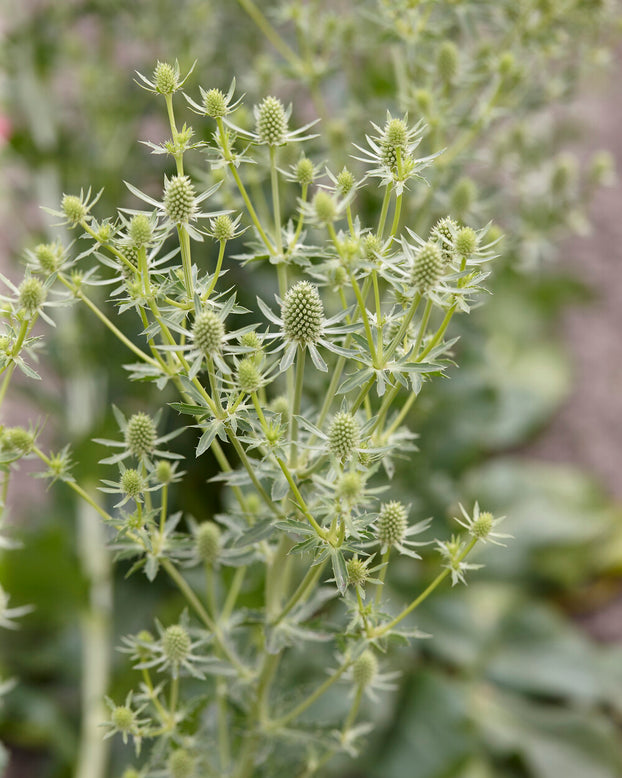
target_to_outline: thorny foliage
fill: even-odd
[[[127,183],[136,205],[103,218],[95,216],[96,194],[65,195],[55,216],[78,235],[73,246],[41,245],[29,252],[27,274],[18,288],[6,280],[6,328],[3,337],[3,397],[15,368],[33,378],[38,342],[31,329],[46,307],[80,301],[114,332],[138,361],[124,366],[132,380],[154,382],[180,416],[177,430],[159,435],[160,410],[126,416],[117,408],[118,439],[95,441],[113,451],[103,459],[102,492],[113,495],[112,506],[97,509],[112,531],[116,555],[152,580],[162,571],[178,586],[189,604],[177,623],[124,638],[124,646],[143,682],[122,704],[112,703],[108,731],[133,739],[138,756],[144,739],[155,744],[141,774],[188,775],[189,765],[207,775],[249,776],[270,768],[272,754],[297,746],[302,767],[310,775],[340,750],[353,755],[369,725],[356,722],[361,696],[388,688],[392,674],[378,671],[391,641],[422,637],[406,617],[447,575],[458,584],[475,565],[464,561],[478,539],[494,538],[497,520],[477,508],[462,524],[468,534],[438,542],[440,572],[431,588],[402,609],[382,597],[387,566],[401,554],[418,561],[422,548],[434,542],[425,518],[412,523],[408,507],[381,496],[389,488],[395,457],[410,457],[415,437],[404,424],[406,413],[430,379],[445,374],[453,359],[447,329],[454,314],[467,313],[480,298],[497,242],[486,224],[476,231],[447,215],[425,237],[400,224],[401,203],[440,153],[416,157],[426,125],[390,116],[353,150],[368,168],[358,181],[348,169],[321,173],[303,153],[288,172],[278,167],[279,148],[311,139],[314,125],[290,130],[290,112],[273,96],[255,107],[255,132],[235,125],[236,92],[203,91],[201,104],[186,96],[194,111],[215,121],[210,141],[196,143],[190,126],[177,127],[174,110],[184,82],[177,65],[158,63],[151,80],[140,76],[143,86],[165,98],[172,138],[152,150],[173,156],[177,172],[165,178],[159,200]],[[226,509],[199,525],[169,504],[168,486],[185,478],[172,439],[186,428],[197,431],[196,456],[212,451],[220,466]],[[328,673],[306,697],[280,688],[278,666],[304,643],[328,642],[334,655]],[[95,504],[72,477],[69,450],[47,455],[37,445],[37,431],[6,427],[1,438],[5,468],[23,456],[38,457],[49,469],[42,475],[62,481]],[[275,268],[277,293],[245,309],[226,276],[232,262],[267,261]],[[246,209],[235,214],[217,205],[217,185],[202,187],[185,172],[184,154],[197,149],[235,181]],[[337,682],[352,688],[352,703],[340,727],[298,721]],[[136,344],[93,301],[98,286],[106,286],[119,312],[132,311],[143,327]],[[267,221],[243,182],[250,164],[267,170],[273,204]],[[378,178],[385,190],[377,223],[364,224],[356,209],[357,197]],[[264,585],[263,607],[251,610],[235,606],[247,579]],[[197,567],[206,569],[204,593],[188,574]],[[283,223],[281,199],[294,198],[293,216]],[[233,256],[229,247],[244,231],[245,254]],[[25,610],[3,608],[5,627]],[[218,712],[196,720],[202,709]]]

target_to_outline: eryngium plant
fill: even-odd
[[[239,128],[234,121],[235,83],[226,93],[213,88],[185,98],[193,110],[214,123],[209,142],[195,142],[192,127],[176,125],[174,102],[186,81],[176,64],[158,63],[151,79],[140,76],[143,86],[165,99],[172,137],[152,151],[173,156],[176,169],[164,178],[161,197],[153,197],[128,184],[135,206],[100,219],[91,191],[65,195],[56,216],[88,246],[84,249],[45,244],[28,253],[27,275],[18,288],[6,280],[2,399],[16,368],[36,378],[32,365],[38,341],[32,329],[46,306],[80,300],[119,338],[137,362],[125,366],[132,380],[154,383],[178,415],[177,429],[161,435],[161,408],[146,408],[128,417],[117,407],[118,438],[96,441],[112,450],[102,460],[102,492],[113,496],[103,507],[72,477],[70,452],[44,453],[37,440],[37,429],[3,428],[2,451],[7,484],[11,464],[25,456],[39,458],[48,468],[40,475],[64,482],[97,510],[110,529],[118,560],[151,579],[168,575],[188,603],[177,619],[125,637],[122,646],[137,672],[138,686],[122,700],[110,700],[106,734],[133,741],[138,764],[125,775],[232,776],[274,775],[280,764],[313,776],[338,753],[356,754],[368,729],[363,700],[392,687],[391,645],[421,637],[410,615],[448,577],[455,586],[475,567],[469,555],[479,541],[502,542],[497,519],[476,504],[457,519],[464,531],[447,541],[434,540],[427,517],[419,517],[388,493],[394,458],[412,456],[414,435],[405,425],[406,416],[427,382],[451,368],[453,341],[445,338],[453,315],[468,312],[481,294],[496,247],[488,225],[465,225],[448,213],[426,236],[417,234],[400,220],[404,198],[425,185],[421,173],[442,151],[416,156],[426,125],[389,115],[351,150],[369,169],[360,181],[346,168],[324,174],[302,152],[290,167],[278,166],[284,148],[311,138],[312,125],[291,129],[289,112],[277,97],[266,97],[254,110],[255,130]],[[199,522],[177,510],[169,495],[170,484],[184,484],[183,457],[174,450],[173,438],[188,428],[197,436],[196,457],[214,454],[224,488],[222,513],[207,506]],[[426,548],[438,559],[439,575],[410,602],[387,601],[382,592],[392,564],[401,556],[414,567]],[[276,268],[275,294],[257,298],[251,309],[242,306],[226,275],[233,262],[265,261]],[[93,287],[110,286],[110,303],[137,316],[143,333],[137,344],[94,302]],[[355,206],[361,189],[381,186],[385,197],[373,225],[362,221]],[[185,153],[201,149],[218,181],[205,186],[186,172]],[[292,687],[296,658],[311,646],[322,659],[317,676]],[[330,718],[313,716],[323,697],[339,686],[347,690],[347,704]],[[272,208],[244,179],[251,163],[265,172]],[[240,213],[221,207],[219,184],[233,183],[244,207]],[[230,244],[246,231],[244,254],[232,255]],[[247,591],[254,591],[253,607],[241,607]],[[22,611],[5,611],[4,622]]]

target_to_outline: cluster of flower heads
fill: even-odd
[[[99,487],[115,501],[106,521],[116,533],[113,544],[120,558],[134,560],[130,572],[142,569],[151,581],[163,568],[186,596],[201,627],[184,610],[178,622],[125,638],[122,645],[145,680],[138,693],[130,693],[120,705],[108,699],[107,737],[117,733],[140,749],[143,739],[167,735],[166,772],[174,778],[186,778],[209,763],[194,739],[180,736],[185,710],[177,706],[180,680],[237,677],[242,711],[260,674],[242,635],[261,622],[266,650],[275,657],[296,641],[336,639],[338,628],[317,628],[312,617],[332,596],[342,595],[350,620],[334,677],[350,683],[353,701],[391,688],[395,673],[381,673],[378,659],[387,635],[419,636],[413,629],[394,629],[409,611],[390,617],[382,601],[388,566],[397,555],[418,561],[432,519],[410,521],[411,507],[396,499],[384,499],[380,473],[392,474],[394,459],[414,449],[413,437],[392,405],[401,388],[414,400],[425,380],[444,371],[451,357],[444,336],[446,325],[427,331],[434,306],[442,310],[446,324],[455,311],[468,311],[487,274],[497,241],[489,226],[477,230],[449,216],[439,219],[425,239],[409,228],[398,234],[401,198],[438,155],[415,156],[427,128],[390,115],[355,153],[367,169],[359,180],[349,168],[325,173],[304,153],[286,172],[276,166],[280,146],[311,140],[313,122],[291,130],[292,110],[270,95],[254,107],[254,131],[235,125],[230,115],[240,106],[233,81],[228,91],[201,89],[199,102],[185,96],[192,111],[217,123],[212,143],[194,142],[193,128],[171,125],[172,139],[150,149],[173,156],[178,171],[165,176],[160,200],[127,183],[129,192],[148,206],[147,210],[120,209],[115,217],[98,220],[92,212],[100,195],[64,195],[57,217],[91,245],[76,258],[58,244],[41,244],[27,254],[28,273],[20,286],[8,284],[8,325],[0,351],[5,364],[31,369],[21,356],[35,345],[29,334],[59,278],[66,289],[65,300],[77,298],[98,310],[88,296],[89,286],[112,286],[111,297],[121,311],[135,310],[143,327],[139,346],[128,339],[100,310],[97,314],[141,361],[128,367],[132,378],[177,390],[179,397],[171,405],[198,429],[197,457],[212,449],[223,470],[217,478],[230,487],[221,514],[207,508],[200,521],[169,509],[169,488],[183,480],[179,456],[168,445],[185,427],[161,434],[162,414],[115,412],[119,438],[96,440],[114,451],[100,463],[117,471]],[[232,612],[247,568],[275,564],[286,537],[290,560],[306,554],[312,567],[288,603],[279,603],[269,588],[264,613],[247,616]],[[234,256],[241,262],[268,260],[279,269],[277,309],[257,297],[257,311],[249,311],[222,279],[231,268],[226,248],[248,230],[247,253]],[[472,540],[436,541],[443,569],[455,585],[477,566],[465,560],[475,540],[499,543],[498,520],[475,504],[472,517],[463,508],[460,522]],[[244,163],[264,161],[270,168],[275,224],[271,230],[263,225],[238,174]],[[141,86],[164,98],[172,116],[172,100],[188,81],[177,65],[159,62],[150,80],[140,75]],[[385,198],[379,225],[368,229],[353,212],[357,194],[372,179],[379,179]],[[3,461],[11,462],[35,451],[36,431],[8,428],[0,436]],[[206,148],[217,182],[203,188],[185,171],[180,159],[187,150]],[[69,452],[46,457],[47,478],[71,481]],[[283,228],[277,209],[282,184],[297,188],[292,218]],[[209,271],[192,257],[192,243],[210,239],[218,252]],[[203,566],[208,587],[205,607],[182,571]],[[234,180],[246,210],[236,215],[221,206],[236,202],[218,190]],[[340,734],[337,748],[353,753],[366,724]],[[10,609],[5,597],[0,623],[10,627],[25,608]],[[233,581],[224,603],[219,603],[222,568]],[[256,321],[236,328],[232,321],[256,313]],[[385,223],[391,199],[395,200],[391,233]],[[444,70],[451,77],[451,52],[445,52]],[[97,266],[84,271],[78,263],[94,258]],[[175,235],[179,246],[169,250],[168,240]],[[318,383],[307,383],[312,365]],[[165,688],[170,698],[170,711],[163,702]]]

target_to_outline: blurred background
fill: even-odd
[[[159,142],[168,135],[163,105],[133,82],[135,69],[149,76],[157,60],[179,61],[183,72],[198,63],[186,87],[196,98],[199,86],[227,89],[233,76],[247,97],[237,123],[251,122],[250,106],[268,93],[293,102],[295,122],[321,118],[324,149],[313,158],[336,170],[358,164],[349,157],[374,122],[382,126],[387,110],[429,123],[422,154],[447,149],[429,172],[429,187],[413,188],[403,222],[424,235],[447,212],[476,228],[489,221],[502,238],[488,301],[456,326],[458,370],[425,388],[408,421],[419,436],[420,452],[398,466],[393,491],[422,516],[434,516],[437,534],[449,533],[457,500],[509,516],[503,528],[515,537],[508,548],[489,551],[467,589],[445,590],[421,609],[419,627],[434,636],[397,655],[403,682],[374,709],[377,728],[358,766],[335,765],[334,775],[365,778],[614,778],[622,776],[622,479],[619,474],[622,448],[622,271],[622,196],[614,169],[622,163],[622,31],[618,2],[578,0],[349,1],[135,0],[5,0],[0,12],[0,273],[18,279],[24,250],[51,238],[71,242],[38,207],[57,207],[63,192],[105,188],[97,214],[109,215],[129,200],[122,180],[156,192],[170,166],[137,141]],[[117,778],[130,756],[115,739],[106,753],[97,727],[102,692],[121,697],[130,683],[124,657],[113,651],[121,637],[171,607],[173,592],[111,568],[101,527],[61,486],[49,490],[29,475],[27,461],[13,479],[8,499],[11,532],[24,546],[0,556],[0,582],[15,605],[34,604],[18,631],[0,633],[0,676],[19,682],[2,700],[0,731],[9,778]],[[45,421],[45,444],[57,448],[71,442],[79,482],[97,485],[99,452],[90,439],[114,436],[113,402],[127,412],[162,404],[146,386],[128,383],[121,368],[124,352],[78,308],[64,312],[56,331],[44,330],[43,382],[14,385],[2,422]],[[189,463],[194,490],[177,499],[197,516],[220,499],[205,471]],[[425,565],[415,582],[406,566],[391,583],[401,598],[418,589],[427,572]],[[205,182],[213,175],[199,152],[191,172]],[[209,127],[179,105],[179,114],[207,138]],[[253,293],[242,270],[235,273],[242,295]],[[380,206],[369,194],[360,208],[372,214]],[[190,458],[194,441],[183,437]]]

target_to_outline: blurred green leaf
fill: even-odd
[[[520,756],[530,776],[538,778],[618,778],[622,773],[622,753],[619,736],[615,726],[602,715],[590,710],[570,709],[538,704],[511,694],[501,694],[488,688],[480,688],[473,698],[472,713],[486,743],[496,753]]]

